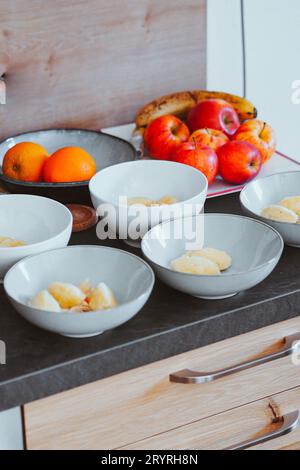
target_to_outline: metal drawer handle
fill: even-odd
[[[187,369],[171,374],[170,374],[169,378],[171,382],[186,384],[201,384],[217,380],[217,379],[231,375],[241,371],[291,355],[297,352],[300,348],[300,333],[289,336],[284,339],[284,344],[282,348],[274,353],[252,360],[244,362],[228,368],[212,372],[205,372],[203,373]]]
[[[300,413],[297,409],[297,411],[287,414],[278,419],[274,423],[278,422],[282,423],[280,427],[276,430],[261,436],[252,440],[248,440],[236,445],[223,449],[231,451],[236,450],[243,450],[263,443],[280,437],[290,433],[296,429],[299,424]]]

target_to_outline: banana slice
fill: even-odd
[[[296,197],[291,197],[283,199],[279,204],[281,206],[285,207],[290,210],[291,210],[296,213],[299,218],[300,216],[300,196],[294,196]]]
[[[12,247],[25,246],[25,243],[21,241],[12,239],[13,238],[5,237],[0,237],[0,247]]]
[[[104,282],[98,284],[98,285],[93,291],[89,297],[88,295],[88,301],[90,308],[94,311],[112,308],[117,306],[117,302],[112,291]]]
[[[90,294],[91,293],[93,289],[91,285],[89,280],[87,278],[86,280],[82,282],[79,286],[79,288],[86,296]]]
[[[89,305],[85,300],[83,303],[78,306],[72,307],[70,310],[71,312],[82,313],[90,312],[91,310],[90,306]]]
[[[174,197],[168,195],[163,197],[158,201],[160,205],[170,205],[174,204],[179,201]]]
[[[54,297],[59,304],[61,308],[66,309],[70,309],[79,305],[83,302],[86,296],[79,288],[69,283],[64,283],[56,282],[49,285],[48,288],[49,293]]]
[[[232,262],[232,260],[231,256],[224,251],[212,248],[204,248],[200,250],[190,251],[189,251],[185,254],[188,256],[193,257],[195,256],[205,258],[212,261],[218,265],[220,270],[223,271],[227,269],[231,266]]]
[[[140,205],[148,207],[151,207],[165,205],[169,205],[173,204],[177,202],[177,200],[175,197],[167,195],[158,200],[153,200],[146,198],[141,197],[137,197],[129,198],[127,202],[128,207],[129,206],[136,205]]]
[[[298,219],[298,217],[296,213],[289,209],[280,205],[272,205],[268,207],[267,207],[262,211],[261,215],[266,218],[270,220],[281,222],[292,223],[297,223]]]
[[[195,256],[189,256],[185,255],[171,262],[171,268],[175,271],[179,272],[184,273],[199,275],[220,275],[221,273],[218,264],[206,258]]]
[[[29,301],[29,306],[31,306],[38,309],[53,312],[60,312],[61,310],[59,303],[55,300],[55,298],[46,290],[42,290],[44,291],[39,292],[34,298]]]
[[[128,198],[127,205],[129,206],[136,205],[140,205],[148,207],[152,206],[154,201],[151,200],[147,198],[139,197],[134,197],[132,198]]]

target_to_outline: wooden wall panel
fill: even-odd
[[[9,0],[0,0],[0,76],[5,72],[7,85],[7,105],[0,105],[0,138],[27,130],[62,126],[96,128],[124,123],[132,121],[138,107],[159,95],[174,91],[205,86],[206,80],[206,0]]]

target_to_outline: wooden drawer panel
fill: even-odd
[[[235,446],[244,441],[264,435],[280,428],[280,423],[273,424],[274,419],[295,411],[300,409],[300,389],[299,387],[290,391],[282,393],[206,419],[200,421],[136,443],[122,448],[128,450],[221,450],[231,446]],[[290,433],[284,436],[275,438],[263,444],[254,446],[250,449],[257,450],[296,450],[300,448],[300,422],[298,427]]]
[[[121,447],[143,439],[226,411],[300,385],[299,367],[294,366],[289,356],[203,385],[187,385],[170,383],[169,374],[185,368],[190,368],[204,371],[220,369],[254,357],[264,355],[281,347],[283,337],[300,331],[300,318],[295,319],[193,351],[75,389],[26,405],[24,410],[28,449],[111,449]]]

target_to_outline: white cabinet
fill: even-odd
[[[1,412],[0,415],[0,450],[23,450],[23,428],[22,423],[21,408],[14,408],[9,410]]]

